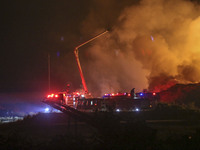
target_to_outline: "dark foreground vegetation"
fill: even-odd
[[[103,113],[91,114],[99,123],[100,128],[96,128],[82,122],[65,114],[60,113],[44,114],[38,114],[34,116],[28,116],[22,121],[0,125],[0,150],[48,150],[85,149],[91,150],[94,149],[100,150],[104,149],[111,150],[109,149],[142,150],[169,150],[200,149],[200,121],[199,123],[200,114],[197,109],[191,109],[174,105],[160,104],[154,111],[150,111],[123,113]]]

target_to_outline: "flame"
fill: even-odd
[[[141,0],[140,2],[129,6],[124,9],[118,17],[112,31],[104,38],[98,40],[88,51],[88,60],[86,64],[86,79],[88,82],[88,86],[92,93],[102,93],[120,92],[118,91],[126,92],[134,87],[139,91],[148,88],[148,89],[156,92],[170,87],[177,83],[193,83],[200,82],[200,33],[200,5],[191,1],[179,0],[166,0]]]

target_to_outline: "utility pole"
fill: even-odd
[[[50,70],[51,72],[50,67],[51,67],[50,64],[50,54],[48,52],[48,89],[50,93],[51,87],[50,83],[51,85],[50,80],[50,76],[51,78],[50,74]]]

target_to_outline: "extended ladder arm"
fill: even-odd
[[[88,93],[87,85],[86,84],[83,74],[82,70],[79,59],[78,50],[79,49],[75,48],[74,52],[76,60],[80,74],[82,82],[84,89],[85,93]]]
[[[78,49],[79,48],[84,45],[90,42],[103,35],[108,32],[107,30],[105,31],[104,32],[100,34],[85,42],[76,47],[75,46],[74,52],[76,60],[80,74],[82,82],[85,92],[86,95],[88,92],[87,86],[85,81],[84,77],[80,63],[78,52],[79,52]]]

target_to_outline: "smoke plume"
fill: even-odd
[[[113,8],[115,16],[110,18],[113,22],[113,23],[109,21],[109,25],[112,25],[112,30],[106,35],[101,37],[93,43],[84,55],[88,62],[84,62],[86,79],[89,86],[90,91],[94,93],[117,92],[125,92],[130,90],[134,87],[139,91],[145,88],[154,91],[159,91],[167,88],[177,83],[193,83],[200,82],[200,11],[200,7],[198,3],[184,0],[142,0],[138,2],[120,9],[118,12]],[[107,15],[107,19],[103,23],[103,18],[96,18],[95,13],[92,10],[88,19],[83,24],[83,29],[90,28],[93,26],[93,21],[97,32],[102,31],[109,19],[109,15]],[[87,21],[91,21],[89,26],[88,24]],[[112,4],[113,0],[109,2]],[[108,7],[108,1],[106,5]],[[99,26],[98,22],[101,22]]]

